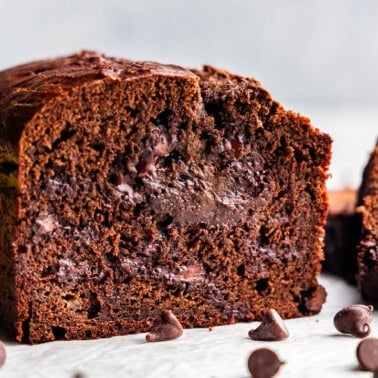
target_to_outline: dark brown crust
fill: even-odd
[[[327,203],[325,184],[330,158],[330,138],[312,127],[308,119],[284,109],[253,79],[245,78],[208,66],[202,71],[189,71],[179,67],[109,58],[93,53],[84,52],[70,57],[24,65],[0,73],[0,111],[2,147],[3,200],[14,198],[2,216],[10,226],[12,236],[1,234],[3,266],[12,266],[15,281],[7,287],[9,300],[0,299],[0,305],[13,311],[1,311],[2,321],[17,334],[17,339],[33,343],[58,339],[102,337],[148,330],[149,322],[159,310],[171,308],[185,327],[206,326],[253,320],[272,308],[277,308],[284,318],[313,314],[319,312],[326,295],[316,278],[320,270]],[[18,182],[16,198],[7,195],[17,173]],[[3,268],[0,272],[0,280],[10,272]]]
[[[0,72],[0,137],[10,141],[15,145],[20,137],[24,124],[50,100],[67,93],[73,88],[98,80],[108,79],[121,81],[135,79],[148,76],[158,75],[195,77],[190,71],[175,65],[164,65],[154,62],[139,62],[123,59],[107,57],[96,52],[84,51],[71,56],[54,59],[38,61],[17,66]]]

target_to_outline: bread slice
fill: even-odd
[[[315,278],[320,269],[327,203],[325,184],[330,157],[331,138],[311,126],[308,119],[282,108],[256,80],[235,75],[211,67],[190,71],[176,66],[111,58],[95,53],[83,52],[72,56],[23,65],[0,72],[1,180],[0,290],[0,322],[15,333],[17,340],[34,343],[60,339],[85,339],[146,331],[158,310],[171,309],[185,327],[204,327],[256,319],[273,307],[285,318],[314,314],[320,310],[326,294]]]

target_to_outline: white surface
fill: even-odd
[[[245,361],[255,348],[268,347],[276,351],[285,363],[279,373],[278,377],[325,378],[370,377],[371,373],[360,371],[355,354],[356,347],[361,340],[350,336],[338,334],[333,325],[333,316],[344,306],[360,302],[360,298],[355,288],[348,285],[340,279],[324,275],[319,279],[328,291],[327,301],[319,315],[285,321],[291,335],[288,339],[278,342],[257,342],[248,338],[248,331],[257,326],[257,322],[236,324],[228,326],[214,327],[212,331],[205,329],[185,330],[182,337],[172,341],[157,343],[146,343],[144,334],[89,341],[55,342],[32,346],[17,344],[13,342],[6,342],[7,358],[6,363],[0,371],[0,377],[19,378],[40,378],[44,377],[69,378],[76,372],[81,371],[86,378],[121,377],[164,377],[245,378],[249,376]],[[378,315],[375,311],[371,334],[377,336],[378,328]]]

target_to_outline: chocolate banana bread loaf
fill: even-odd
[[[325,184],[330,157],[331,138],[311,126],[308,119],[282,108],[257,81],[210,67],[190,71],[176,66],[109,58],[96,53],[83,52],[73,56],[23,65],[0,72],[0,201],[1,205],[0,266],[0,321],[22,341],[33,343],[59,339],[84,339],[146,331],[158,311],[170,308],[185,327],[211,326],[256,319],[273,307],[285,318],[317,313],[325,299],[325,290],[316,282],[321,262],[327,202]]]
[[[363,178],[359,193],[359,206],[358,210],[362,215],[362,221],[361,238],[358,247],[358,256],[357,254],[358,269],[357,282],[363,298],[369,303],[378,308],[378,142],[375,148],[371,155],[368,163],[364,171]]]

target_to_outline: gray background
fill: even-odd
[[[164,0],[158,1],[136,0],[0,0],[0,69],[30,60],[67,54],[83,49],[95,49],[109,54],[137,59],[145,59],[196,67],[209,63],[242,74],[255,77],[284,105],[310,116],[318,127],[331,133],[335,140],[335,162],[348,160],[347,167],[339,166],[333,177],[339,177],[336,186],[357,184],[362,166],[377,134],[378,113],[376,107],[378,96],[378,0],[233,0]],[[361,146],[356,155],[352,151],[356,140]],[[361,129],[365,130],[364,136],[359,136]]]

